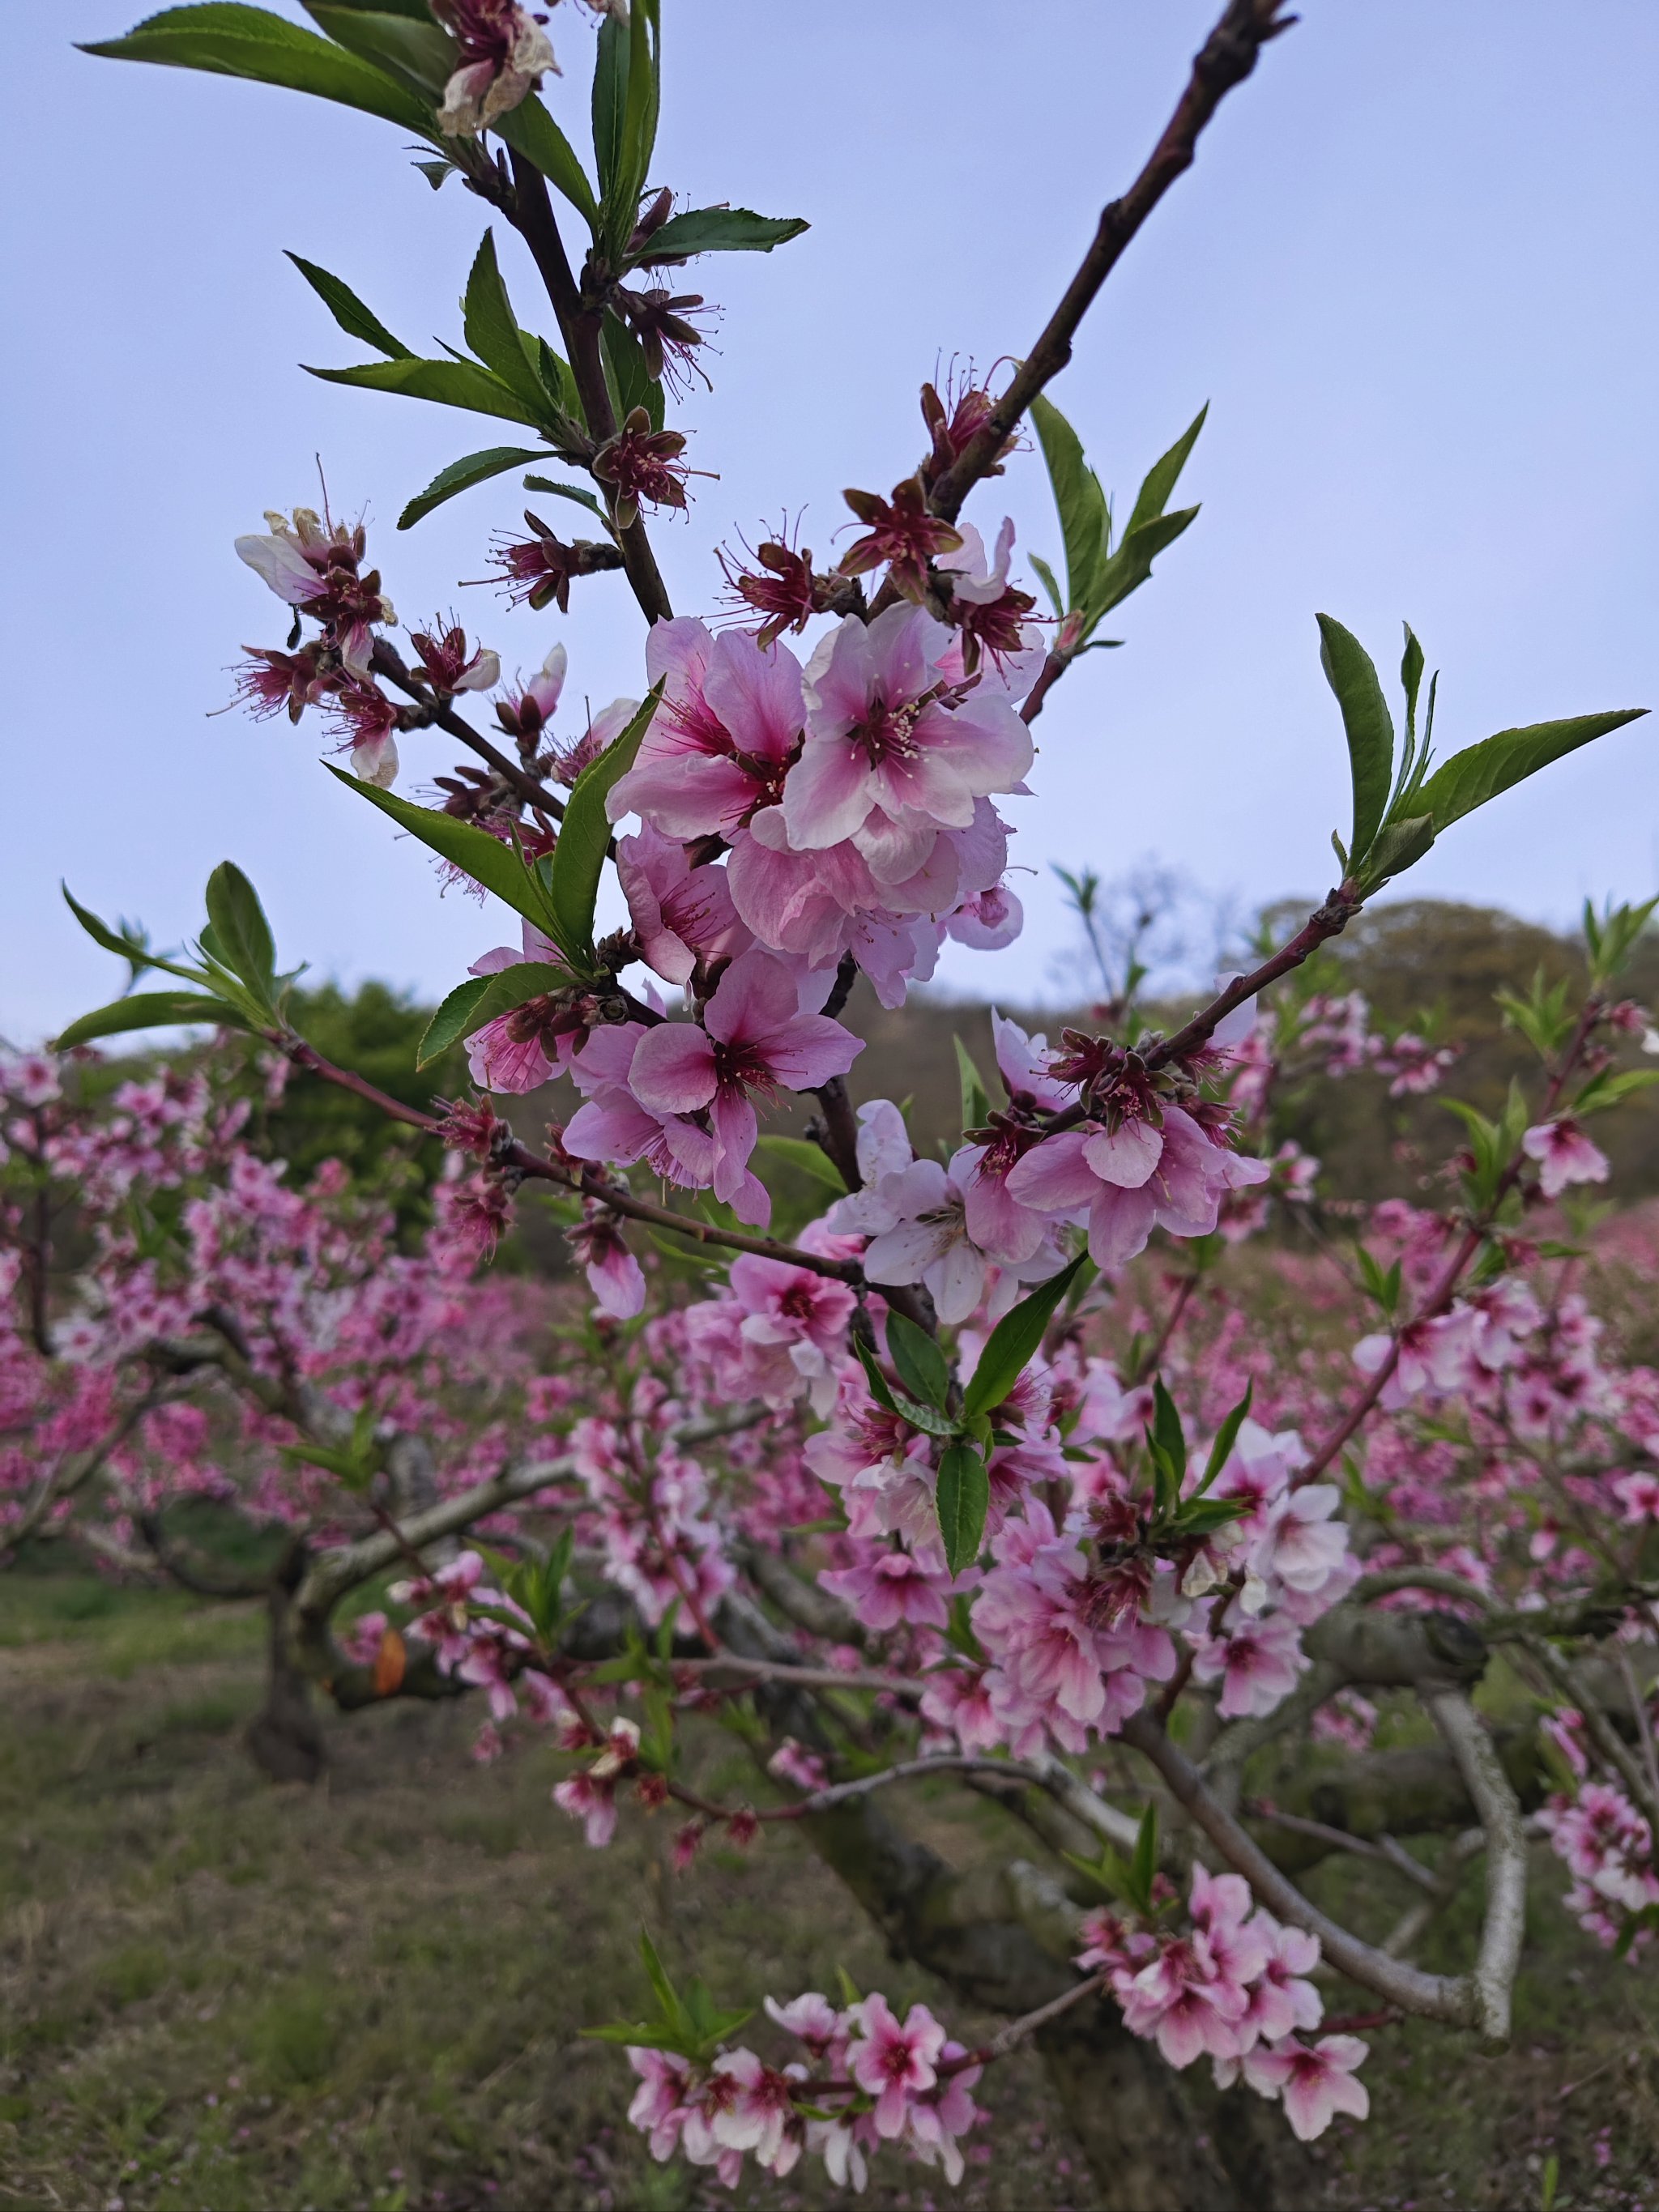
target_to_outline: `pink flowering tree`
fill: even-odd
[[[1588,918],[1586,981],[1577,1003],[1540,991],[1510,1006],[1540,1073],[1494,1119],[1463,1108],[1437,1206],[1338,1223],[1317,1206],[1317,1169],[1275,1127],[1280,1073],[1297,1058],[1431,1089],[1450,1056],[1425,1037],[1376,1039],[1317,957],[1464,815],[1640,710],[1582,715],[1437,748],[1433,687],[1409,629],[1397,713],[1361,643],[1320,616],[1322,655],[1352,769],[1337,882],[1303,926],[1160,1029],[1132,1000],[1054,1044],[998,1019],[994,1077],[963,1055],[958,1139],[928,1155],[893,1102],[858,1094],[856,980],[890,1009],[929,977],[946,938],[988,953],[1022,925],[999,803],[1035,773],[1032,727],[1050,693],[1196,511],[1171,507],[1195,422],[1151,470],[1121,526],[1048,388],[1119,257],[1191,161],[1209,119],[1290,21],[1275,0],[1229,0],[1152,154],[1091,241],[1060,305],[1008,372],[922,392],[923,450],[886,495],[849,491],[858,534],[822,566],[786,538],[712,559],[703,612],[675,613],[652,549],[694,474],[670,402],[702,373],[702,295],[672,289],[691,259],[774,249],[803,227],[731,205],[681,210],[656,177],[658,0],[612,1],[544,22],[509,0],[329,0],[313,33],[255,8],[172,9],[94,51],[284,85],[386,120],[489,210],[444,359],[420,359],[342,279],[306,260],[301,275],[375,360],[319,373],[514,425],[530,442],[468,453],[408,501],[408,527],[506,474],[584,511],[568,539],[533,509],[495,562],[509,602],[561,619],[589,589],[626,588],[642,620],[640,696],[572,719],[562,639],[528,684],[503,687],[501,653],[434,622],[396,643],[390,599],[361,526],[273,513],[236,544],[250,571],[292,611],[283,644],[249,649],[241,691],[254,711],[316,718],[341,792],[375,809],[515,918],[518,942],[486,947],[435,1014],[426,1052],[465,1042],[477,1093],[426,1115],[329,1062],[295,1026],[288,977],[252,886],[228,863],[194,945],[158,953],[76,907],[90,933],[137,972],[165,979],[72,1024],[61,1051],[157,1024],[251,1032],[301,1074],[378,1099],[454,1149],[449,1220],[481,1249],[531,1198],[563,1219],[589,1288],[569,1393],[525,1401],[553,1440],[515,1474],[411,1506],[392,1486],[392,1437],[440,1425],[441,1408],[359,1395],[348,1436],[297,1454],[339,1486],[341,1527],[312,1509],[287,1598],[295,1668],[348,1705],[441,1683],[479,1692],[483,1749],[550,1728],[569,1759],[556,1804],[602,1848],[620,1820],[673,1809],[680,1866],[711,1832],[753,1844],[770,1822],[797,1821],[894,1948],[1008,2024],[972,2047],[878,1993],[771,1996],[751,2043],[745,2015],[645,1949],[653,2009],[596,2031],[627,2049],[638,2083],[630,2113],[657,2157],[781,2174],[809,2155],[858,2188],[872,2158],[915,2159],[954,2180],[976,2090],[1006,2050],[1036,2038],[1101,2174],[1136,2203],[1264,2203],[1257,2124],[1364,2117],[1366,2036],[1411,2014],[1501,2047],[1508,2034],[1528,1879],[1565,1861],[1595,1936],[1638,1949],[1659,1907],[1659,1770],[1652,1749],[1656,1379],[1603,1344],[1573,1194],[1607,1173],[1587,1124],[1652,1072],[1631,1061],[1646,1024],[1616,980],[1648,909]],[[1016,581],[1012,526],[964,512],[1029,429],[1048,471],[1064,561]],[[954,1868],[906,1833],[908,1784],[948,1775],[1001,1807],[1007,1848]],[[1335,1851],[1409,1890],[1409,1908],[1384,1942],[1338,1920],[1304,1879]],[[688,1780],[687,1724],[730,1716],[757,1747],[752,1802],[715,1802]],[[1449,1973],[1414,1955],[1464,1871],[1484,1866],[1482,1932]],[[1474,1701],[1501,1666],[1538,1689],[1547,1728],[1505,1727]],[[568,1078],[580,1103],[532,1142],[507,1102]],[[468,757],[415,797],[396,788],[414,740]],[[333,1617],[370,1576],[404,1569],[368,1632]],[[1382,1705],[1408,1709],[1421,1730],[1407,1763],[1370,1743]],[[498,248],[510,233],[543,302],[521,322]],[[592,164],[577,153],[576,79],[591,42]],[[490,1553],[453,1540],[511,1506],[510,1541]],[[402,1390],[415,1335],[392,1340],[376,1389]],[[627,925],[601,934],[600,886],[613,870]],[[1299,1342],[1285,1320],[1288,1285],[1321,1326]],[[811,1102],[792,1133],[762,1130],[790,1097]],[[468,1312],[486,1295],[466,1269],[446,1294]],[[1237,1249],[1276,1219],[1304,1240]]]

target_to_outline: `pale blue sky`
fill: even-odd
[[[1438,665],[1446,743],[1555,714],[1659,700],[1654,525],[1659,447],[1653,402],[1659,15],[1649,0],[1306,0],[1304,17],[1237,94],[1086,324],[1076,360],[1054,392],[1120,492],[1209,398],[1212,412],[1188,478],[1206,512],[1118,624],[1129,644],[1075,671],[1042,718],[1036,799],[1016,807],[1030,926],[1022,945],[994,959],[954,954],[947,980],[1015,1000],[1040,992],[1066,926],[1045,865],[1089,861],[1109,875],[1151,851],[1244,902],[1325,888],[1345,774],[1338,726],[1317,670],[1314,610],[1331,610],[1392,662],[1406,615]],[[135,0],[13,0],[3,265],[14,334],[0,368],[7,468],[8,863],[0,881],[0,1034],[32,1038],[106,996],[117,977],[57,902],[60,874],[90,903],[174,939],[195,926],[206,872],[230,854],[262,888],[286,959],[441,993],[504,929],[455,895],[440,902],[421,855],[321,774],[311,729],[217,718],[241,642],[281,642],[283,612],[229,549],[265,508],[311,501],[320,451],[337,510],[366,512],[392,596],[410,619],[455,604],[514,667],[566,640],[575,697],[641,689],[639,627],[618,578],[579,585],[568,623],[456,588],[524,501],[510,476],[396,536],[398,509],[442,464],[496,434],[447,410],[321,386],[295,367],[361,358],[280,256],[286,246],[339,272],[411,343],[459,334],[455,302],[486,211],[452,183],[435,201],[387,125],[258,86],[84,58],[70,44],[128,27]],[[842,484],[887,489],[919,453],[915,387],[942,355],[992,359],[1030,343],[1109,197],[1131,176],[1163,121],[1215,0],[665,0],[667,90],[655,178],[686,194],[810,217],[813,230],[775,255],[705,260],[692,281],[726,306],[714,392],[689,410],[702,483],[690,520],[659,531],[677,605],[706,608],[718,583],[711,547],[788,505],[821,552],[842,520]],[[1564,921],[1585,893],[1640,896],[1659,884],[1659,721],[1622,731],[1446,838],[1410,884]],[[1006,508],[1031,550],[1057,550],[1039,467],[1026,457],[969,510],[991,532]],[[551,26],[571,70],[550,100],[577,136],[592,31],[569,4]],[[413,739],[405,787],[449,764],[447,749]],[[534,283],[513,240],[503,261],[526,320]]]

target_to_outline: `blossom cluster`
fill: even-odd
[[[706,2066],[672,2051],[635,2046],[627,2054],[641,2081],[628,2114],[659,2161],[681,2154],[694,2166],[712,2166],[723,2185],[736,2186],[747,2153],[760,2169],[781,2179],[807,2154],[820,2157],[834,2185],[863,2191],[871,2156],[884,2146],[893,2146],[957,2184],[965,2170],[961,2140],[982,2116],[971,2094],[983,2066],[919,2002],[901,2020],[879,1993],[837,2009],[820,1993],[810,1992],[783,2004],[768,1997],[766,2013],[798,2045],[803,2056],[773,2068],[745,2047],[720,2051]]]
[[[1282,1924],[1253,1902],[1248,1885],[1235,1874],[1213,1877],[1194,1862],[1186,1927],[1182,1932],[1125,1923],[1104,1909],[1088,1916],[1079,1966],[1103,1972],[1130,2032],[1153,2041],[1169,2064],[1182,2070],[1201,2055],[1209,2055],[1218,2088],[1243,2081],[1263,2097],[1281,2100],[1291,2129],[1301,2141],[1316,2140],[1339,2112],[1363,2119],[1369,2114],[1369,2094],[1354,2076],[1369,2048],[1359,2038],[1338,2033],[1305,2042],[1322,2021],[1324,2004],[1310,1976],[1321,1960],[1317,1936]]]

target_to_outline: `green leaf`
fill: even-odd
[[[948,1364],[937,1341],[915,1322],[900,1313],[890,1310],[887,1323],[887,1344],[890,1356],[904,1385],[918,1401],[942,1413],[946,1407],[951,1379]]]
[[[482,830],[439,810],[423,808],[325,763],[330,773],[433,850],[542,930],[549,934],[554,919],[543,884],[513,849]]]
[[[424,1031],[416,1050],[416,1068],[423,1068],[441,1057],[458,1042],[505,1013],[569,981],[564,971],[548,963],[518,963],[500,971],[467,979],[447,995]]]
[[[463,303],[464,334],[467,345],[486,368],[535,409],[542,408],[549,397],[521,340],[518,323],[499,270],[491,231],[487,229],[473,261]]]
[[[665,2022],[680,2026],[689,2025],[684,2007],[668,1976],[647,1930],[641,1928],[641,1947],[642,1960]]]
[[[1004,1401],[1039,1347],[1052,1315],[1084,1261],[1081,1255],[1060,1273],[1038,1286],[999,1322],[987,1342],[964,1395],[964,1412],[968,1417],[988,1413]]]
[[[1158,1838],[1158,1820],[1156,1802],[1149,1802],[1142,1816],[1128,1869],[1128,1879],[1136,1899],[1144,1911],[1150,1911],[1153,1881],[1157,1872]]]
[[[650,239],[641,260],[646,263],[684,258],[709,252],[738,251],[769,252],[807,231],[811,225],[802,218],[768,218],[744,209],[718,207],[690,211],[672,216]]]
[[[235,976],[267,1002],[274,985],[275,951],[271,933],[256,892],[246,877],[232,862],[225,861],[212,872],[206,888],[206,908],[221,958]]]
[[[1152,1440],[1168,1462],[1174,1473],[1177,1489],[1187,1471],[1188,1455],[1183,1427],[1179,1412],[1159,1376],[1153,1384],[1154,1416],[1151,1431]]]
[[[323,32],[349,52],[385,71],[416,97],[435,108],[441,101],[445,86],[461,58],[456,44],[428,14],[424,20],[399,9],[362,6],[360,0],[301,0],[301,4]]]
[[[761,1136],[757,1148],[765,1155],[800,1171],[837,1196],[847,1195],[847,1187],[839,1170],[821,1146],[808,1139],[771,1134]]]
[[[887,1411],[898,1413],[899,1407],[894,1394],[883,1375],[872,1349],[861,1337],[854,1336],[852,1340],[854,1350],[864,1370],[868,1386],[877,1402]]]
[[[1644,715],[1649,709],[1635,708],[1606,712],[1501,732],[1443,762],[1417,791],[1413,811],[1431,815],[1437,832],[1497,796],[1583,745]]]
[[[441,471],[423,491],[410,501],[398,518],[398,529],[408,530],[434,509],[458,494],[510,469],[542,458],[537,451],[515,447],[495,447],[465,455]]]
[[[1061,596],[1056,578],[1050,565],[1039,556],[1031,554],[1027,556],[1030,566],[1039,577],[1057,619],[1062,619],[1067,611]]]
[[[123,38],[85,44],[81,50],[94,56],[136,60],[231,76],[313,94],[368,112],[429,139],[435,135],[431,107],[379,68],[305,27],[257,7],[233,4],[233,0],[207,0],[207,4],[169,9],[147,19]]]
[[[1154,559],[1188,528],[1200,510],[1195,507],[1155,518],[1127,532],[1115,553],[1104,562],[1087,610],[1090,629],[1151,578]]]
[[[348,333],[391,358],[411,358],[410,350],[394,337],[343,280],[289,250],[287,257],[325,304],[337,324]]]
[[[203,994],[179,990],[132,994],[82,1017],[70,1024],[55,1040],[56,1049],[66,1050],[100,1037],[159,1027],[200,1024],[243,1030],[251,1026],[242,1015],[222,1001]]]
[[[599,206],[591,184],[567,137],[538,97],[532,94],[496,120],[492,128],[514,150],[529,161],[580,213],[592,231],[598,232]]]
[[[664,418],[664,401],[661,386],[652,377],[640,342],[613,310],[606,310],[602,327],[604,364],[613,406],[619,423],[635,408],[645,408],[654,429],[661,429]]]
[[[1349,752],[1352,792],[1352,824],[1347,863],[1351,872],[1364,860],[1381,825],[1389,800],[1393,775],[1395,729],[1373,662],[1352,633],[1329,616],[1316,616],[1322,640],[1321,663],[1342,714]],[[1413,812],[1431,811],[1419,804]]]
[[[609,527],[609,520],[601,504],[592,492],[579,487],[562,483],[538,475],[531,475],[524,479],[524,489],[565,497],[587,508]]]
[[[1140,528],[1164,516],[1164,509],[1207,417],[1207,402],[1184,433],[1153,465],[1144,480],[1124,533],[1126,540]],[[1188,511],[1188,519],[1199,511],[1195,508]]]
[[[100,946],[129,963],[141,962],[144,965],[153,964],[147,949],[111,928],[95,915],[81,905],[69,891],[66,884],[60,884],[62,896],[82,928]]]
[[[1197,1494],[1201,1497],[1220,1474],[1233,1449],[1243,1421],[1249,1416],[1253,1401],[1254,1382],[1249,1385],[1243,1399],[1230,1410],[1217,1433]]]
[[[988,1097],[975,1065],[958,1035],[952,1035],[959,1076],[963,1132],[986,1127],[991,1109]]]
[[[591,101],[592,131],[600,193],[609,203],[621,170],[629,60],[628,29],[608,15],[599,27]]]
[[[938,1474],[937,1509],[947,1563],[953,1575],[970,1565],[979,1555],[988,1503],[988,1478],[983,1457],[971,1444],[957,1441],[948,1445],[942,1455]]]
[[[544,399],[533,405],[489,372],[465,361],[439,361],[410,357],[342,368],[307,368],[307,372],[325,381],[394,393],[542,428],[551,411]]]
[[[593,961],[592,920],[611,833],[605,803],[612,787],[630,768],[662,695],[663,681],[659,679],[620,735],[581,771],[571,793],[552,858],[548,891],[555,939],[572,961]]]
[[[1061,526],[1066,561],[1068,610],[1085,610],[1092,606],[1100,576],[1109,555],[1111,521],[1109,505],[1098,480],[1085,460],[1081,442],[1070,424],[1053,403],[1040,395],[1032,401],[1031,415],[1044,456]]]
[[[1357,872],[1364,888],[1371,891],[1389,878],[1404,872],[1423,857],[1435,842],[1437,824],[1428,814],[1414,812],[1408,819],[1388,823],[1377,834]],[[1420,795],[1411,803],[1420,805]]]
[[[1243,1499],[1195,1497],[1181,1504],[1174,1517],[1173,1527],[1179,1534],[1202,1536],[1241,1517],[1250,1510],[1249,1504]]]

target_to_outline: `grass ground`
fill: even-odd
[[[973,2031],[927,1977],[891,1964],[846,1895],[799,1844],[774,1829],[753,1855],[715,1852],[681,1881],[664,1871],[664,1824],[624,1818],[616,1846],[599,1855],[547,1802],[552,1760],[533,1749],[481,1769],[468,1759],[472,1713],[394,1706],[333,1725],[328,1784],[274,1790],[253,1773],[236,1739],[258,1695],[260,1623],[249,1611],[45,1575],[7,1577],[0,1594],[0,2205],[92,2212],[693,2212],[726,2199],[701,2174],[651,2167],[623,2118],[629,2080],[617,2055],[576,2033],[642,2000],[635,1946],[642,1913],[674,1961],[735,2003],[823,1984],[839,1962],[860,1984],[928,1999]],[[1371,2124],[1326,2139],[1321,2208],[1540,2207],[1556,2157],[1554,2208],[1659,2208],[1659,2008],[1649,1974],[1601,1960],[1548,1907],[1534,1933],[1514,2052],[1488,2062],[1434,2030],[1385,2030],[1373,2036]],[[885,2163],[863,2201],[878,2212],[952,2202],[972,2212],[1101,2205],[1035,2061],[1024,2055],[993,2071],[981,2094],[994,2120],[955,2196],[922,2170]],[[757,2183],[738,2203],[776,2212],[835,2203],[820,2174]],[[939,1843],[951,1820],[945,1798],[922,1812]]]

